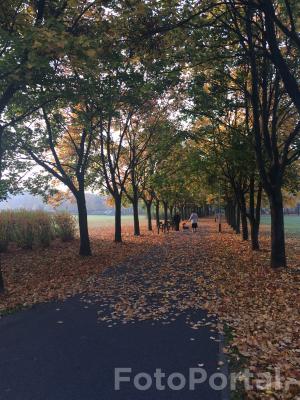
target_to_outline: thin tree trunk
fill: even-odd
[[[254,221],[250,221],[251,237],[252,250],[256,251],[259,250],[260,246],[259,245],[259,226],[256,221],[252,220]]]
[[[172,221],[173,219],[173,213],[174,207],[172,206],[169,207],[170,213],[170,217]]]
[[[163,200],[164,212],[164,223],[167,223],[168,219],[168,203],[164,201]]]
[[[286,267],[285,240],[284,226],[283,203],[281,189],[277,189],[269,196],[271,212],[271,267],[273,268]]]
[[[263,191],[263,187],[261,181],[259,184],[257,198],[256,204],[255,217],[258,224],[258,228],[260,226],[261,214],[262,195]]]
[[[84,191],[79,191],[76,196],[78,212],[79,229],[80,233],[80,249],[79,254],[83,256],[89,256],[92,254],[91,251],[89,235],[88,228],[87,212],[85,196]]]
[[[159,211],[160,213],[160,207],[159,200],[156,200],[155,209],[156,223],[157,227],[159,226],[160,218]]]
[[[260,249],[259,240],[259,220],[258,222],[255,218],[251,218],[250,221],[250,230],[251,240],[252,250],[256,251]]]
[[[243,193],[241,193],[241,195],[240,202],[241,200],[240,209],[241,214],[242,232],[242,239],[244,240],[248,240],[249,236],[248,230],[247,215],[246,202],[245,197]]]
[[[231,208],[232,206],[232,227],[235,232],[236,232],[237,226],[236,211],[236,204],[237,203],[233,202]]]
[[[133,203],[132,201],[133,206],[133,210],[134,224],[134,234],[135,236],[139,236],[140,234],[139,215],[138,210],[138,197],[136,193],[134,193],[133,198]]]
[[[262,187],[261,182],[259,185],[257,195],[256,204],[256,208],[255,205],[255,182],[254,177],[251,177],[250,182],[250,212],[249,219],[250,223],[251,235],[252,250],[256,251],[260,249],[259,242],[259,234],[260,218],[260,214],[262,194]]]
[[[240,218],[241,220],[240,215],[241,217],[239,205],[237,203],[236,208],[236,217],[237,215],[236,222],[236,234],[240,234]]]
[[[117,195],[114,200],[115,200],[115,242],[122,242],[122,238],[121,219],[121,196]]]
[[[152,231],[152,219],[151,210],[152,202],[146,201],[145,202],[147,212],[148,226],[148,230],[151,231]]]
[[[232,205],[231,200],[228,205],[228,218],[229,224],[232,228]]]
[[[236,204],[231,199],[228,204],[228,216],[229,224],[234,231],[236,232],[237,226],[237,221],[236,208]]]

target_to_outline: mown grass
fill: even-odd
[[[108,215],[95,215],[89,214],[88,216],[88,220],[89,228],[93,228],[91,229],[98,228],[113,227],[114,225],[114,216]],[[133,225],[133,216],[131,215],[125,215],[123,216],[122,217],[122,225],[129,226]],[[144,221],[146,220],[146,216],[144,215],[140,215],[140,219],[142,223]]]
[[[287,235],[291,237],[296,236],[296,237],[300,236],[300,216],[296,215],[285,215],[284,219],[285,225],[285,231]],[[261,218],[261,223],[267,231],[270,231],[271,219],[272,218],[268,215],[263,215]]]

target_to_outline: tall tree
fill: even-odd
[[[240,2],[225,2],[225,13],[221,6],[216,12],[219,16],[218,23],[219,28],[223,28],[228,40],[228,47],[236,55],[236,42],[240,44],[240,55],[238,59],[245,67],[245,72],[249,71],[249,77],[250,83],[247,88],[247,96],[250,101],[249,112],[250,116],[249,121],[252,127],[253,136],[255,140],[256,157],[261,180],[264,189],[268,196],[270,203],[272,221],[271,236],[271,266],[274,268],[286,266],[284,229],[282,191],[287,168],[299,157],[299,147],[298,147],[300,127],[296,110],[291,102],[283,84],[280,73],[275,68],[269,56],[267,39],[264,30],[264,23],[263,12],[247,1]]]
[[[57,98],[57,90],[53,88],[64,75],[68,69],[66,65],[70,58],[78,60],[77,56],[81,51],[81,60],[83,60],[82,53],[90,51],[85,35],[90,24],[92,13],[96,10],[101,13],[105,6],[98,8],[96,2],[89,2],[79,0],[75,2],[61,1],[56,2],[43,0],[30,1],[22,0],[2,0],[0,6],[0,139],[0,147],[4,150],[3,133],[5,128],[14,125]],[[40,85],[48,87],[45,98],[39,92]],[[0,278],[3,282],[1,268],[0,267]],[[1,188],[5,187],[5,182],[1,182]],[[3,171],[0,171],[0,176],[3,176]]]
[[[125,137],[126,133],[129,128],[130,120],[132,116],[132,111],[121,110],[109,113],[108,119],[105,121],[102,110],[99,110],[100,120],[98,141],[95,142],[94,170],[96,174],[100,173],[103,178],[104,185],[114,200],[115,210],[115,242],[122,242],[121,211],[122,201],[122,197],[124,193],[124,189],[130,170],[131,165],[124,166],[124,160],[126,151],[124,147]]]
[[[36,122],[27,127],[27,135],[25,139],[21,139],[23,150],[41,167],[49,174],[67,187],[74,196],[77,202],[80,236],[80,247],[79,254],[83,256],[87,256],[91,255],[91,251],[88,227],[86,202],[85,197],[86,177],[92,145],[93,136],[95,127],[91,120],[85,120],[88,110],[88,106],[79,106],[73,108],[73,112],[69,115],[63,113],[69,113],[70,109],[50,109],[43,108],[37,116]]]

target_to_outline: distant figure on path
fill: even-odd
[[[173,221],[175,226],[175,230],[178,231],[179,231],[179,226],[181,221],[181,217],[179,213],[180,212],[176,212],[174,216]]]
[[[190,215],[189,221],[193,222],[192,223],[192,229],[194,233],[196,232],[198,225],[198,214],[196,212],[192,212],[191,217]]]

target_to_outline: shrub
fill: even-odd
[[[48,247],[53,239],[55,238],[55,228],[53,218],[48,214],[50,213],[41,212],[37,212],[36,215],[35,226],[36,226],[35,230],[35,234],[36,238],[35,239],[36,243],[42,246],[43,247]]]
[[[12,220],[12,213],[9,211],[2,211],[0,214],[0,252],[4,252],[7,251],[9,243],[12,238],[12,229],[13,225]]]
[[[32,249],[34,244],[38,241],[38,228],[36,212],[34,211],[21,210],[13,211],[13,217],[14,221],[13,228],[13,241],[20,247],[26,249]]]
[[[65,212],[62,212],[53,214],[42,211],[15,210],[13,211],[0,211],[0,252],[4,252],[8,250],[9,242],[14,242],[19,247],[26,249],[32,249],[35,245],[44,247],[48,247],[53,239],[57,237],[64,241],[69,241],[74,239],[76,231],[77,225],[76,219],[71,215]]]
[[[55,214],[54,213],[54,218],[56,235],[64,242],[73,240],[75,236],[77,227],[77,222],[75,217],[66,212],[60,212]]]
[[[56,232],[55,215],[47,212],[41,211],[30,211],[20,210],[15,213],[16,217],[15,231],[16,233],[16,241],[19,246],[23,248],[32,248],[34,244],[44,247],[48,247],[53,239],[57,236]]]

